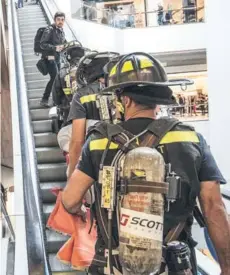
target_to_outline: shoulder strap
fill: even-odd
[[[156,120],[155,120],[150,123],[146,129],[145,137],[139,146],[142,147],[150,147],[154,146],[154,147],[158,146],[158,145],[160,141],[165,135],[168,132],[181,122],[178,120],[174,118],[164,118]],[[124,136],[120,135],[123,133],[129,137],[130,139],[135,137],[133,134],[123,129],[121,126],[117,125],[112,125],[108,127],[108,136],[114,138],[114,140],[118,143],[123,146],[127,141]],[[138,147],[135,142],[133,142],[131,148],[129,146],[129,149],[134,149],[132,148]]]
[[[125,151],[133,149],[140,146],[145,147],[145,146],[150,147],[154,146],[155,148],[166,133],[173,129],[176,125],[180,123],[177,119],[171,118],[163,118],[161,119],[155,120],[151,122],[143,133],[145,136],[143,141],[138,145],[134,142],[130,143],[128,147],[124,148],[124,146],[129,140],[134,139],[135,141],[135,135],[126,130],[118,124],[109,124],[105,122],[101,121],[95,124],[89,131],[87,135],[87,139],[93,132],[97,132],[111,140],[113,140],[120,145],[121,150]]]
[[[86,136],[86,140],[92,133],[98,133],[105,137],[107,136],[107,131],[106,126],[107,126],[105,122],[101,121],[98,122],[94,125],[90,127]]]
[[[151,132],[155,137],[154,146],[157,147],[160,141],[165,135],[165,134],[171,130],[177,125],[181,123],[180,121],[174,118],[161,118],[156,120],[155,120],[149,124],[147,128],[149,132]]]

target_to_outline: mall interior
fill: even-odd
[[[230,40],[228,36],[230,26],[228,21],[230,1],[226,0],[109,0],[105,1],[77,0],[1,0],[0,11],[1,37],[1,225],[1,239],[0,260],[1,274],[27,275],[76,274],[88,274],[88,266],[81,264],[77,267],[68,259],[60,260],[60,252],[69,239],[68,235],[59,233],[45,226],[54,207],[56,199],[55,191],[64,189],[67,182],[66,171],[67,167],[65,155],[58,145],[57,135],[54,131],[50,113],[52,102],[49,109],[41,107],[40,100],[50,77],[41,74],[35,66],[42,56],[34,53],[34,39],[37,30],[52,24],[56,12],[65,12],[65,22],[63,30],[67,41],[78,41],[88,52],[114,52],[124,55],[134,52],[145,52],[157,59],[164,68],[170,81],[181,79],[190,79],[193,85],[172,86],[172,91],[177,103],[169,106],[159,105],[158,117],[167,116],[175,118],[192,127],[204,137],[217,165],[226,181],[220,188],[230,227],[230,174],[229,163],[230,117],[228,100],[230,96],[229,84],[230,72]],[[221,273],[221,265],[205,226],[201,228],[198,221],[194,220],[192,233],[196,243],[197,275],[229,275],[230,271]],[[102,274],[126,274],[108,272]],[[175,274],[166,272],[161,274]]]

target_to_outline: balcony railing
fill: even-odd
[[[97,23],[108,25],[112,27],[123,29],[128,28],[154,27],[158,26],[169,25],[184,24],[200,22],[204,22],[204,6],[191,6],[174,9],[169,8],[165,9],[159,7],[157,10],[142,12],[133,11],[133,13],[123,13],[122,8],[116,9],[99,9],[95,7],[82,2],[82,6],[77,12],[72,15],[75,18],[90,21]]]
[[[158,112],[158,116],[160,117],[165,116],[171,116],[179,118],[181,121],[185,121],[194,120],[194,121],[199,120],[207,120],[209,115],[208,104],[208,100],[207,100],[203,102],[197,102],[194,104],[184,103],[186,104],[180,104],[173,106],[168,107],[166,106],[161,106],[161,107]]]

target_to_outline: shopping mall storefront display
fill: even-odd
[[[171,115],[178,117],[182,120],[203,120],[208,119],[208,101],[207,78],[207,72],[197,72],[195,73],[173,74],[169,75],[169,79],[188,78],[193,80],[194,84],[190,86],[184,87],[172,87],[173,93],[177,101],[177,105],[170,107],[169,111]]]

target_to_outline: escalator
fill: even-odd
[[[23,200],[25,204],[26,232],[28,261],[29,273],[19,273],[19,266],[21,263],[21,256],[16,248],[15,261],[19,263],[16,275],[50,275],[51,273],[58,274],[85,274],[85,273],[73,271],[67,266],[60,263],[55,256],[59,249],[68,238],[47,229],[44,235],[41,226],[40,220],[41,215],[45,226],[48,217],[52,210],[55,202],[55,196],[51,194],[51,189],[55,187],[64,187],[66,180],[66,167],[64,157],[58,147],[56,137],[51,131],[51,121],[48,117],[49,109],[42,108],[39,104],[42,94],[48,81],[48,77],[43,76],[36,70],[36,63],[39,58],[33,52],[33,40],[36,32],[39,27],[47,26],[48,22],[44,13],[40,6],[30,4],[21,9],[17,10],[17,19],[12,21],[14,24],[14,44],[10,48],[14,54],[16,66],[11,68],[11,78],[17,87],[17,98],[12,98],[12,102],[18,100],[19,111],[19,122],[18,131],[21,135],[22,159],[23,160],[22,167],[24,194]],[[216,272],[211,261],[204,265],[211,270],[207,270],[201,267],[202,275],[206,274],[213,275],[219,274],[219,270]],[[34,142],[34,146],[30,146],[32,133],[30,131],[27,108],[27,101],[28,99],[30,117],[33,131]],[[198,262],[202,264],[205,256],[197,254]],[[47,258],[51,271],[46,268],[46,262]],[[24,80],[23,69],[25,74],[26,88],[23,84]],[[21,232],[16,235],[16,239],[21,237]],[[23,59],[23,66],[20,62],[21,55]],[[42,206],[38,203],[40,195]],[[34,151],[35,146],[36,157],[31,151]],[[34,170],[34,159],[37,165]],[[19,172],[16,181],[20,180]],[[18,49],[20,45],[19,40],[20,35],[21,49]],[[16,31],[19,26],[19,35]],[[15,76],[12,71],[16,72]],[[37,191],[35,187],[39,187]]]
[[[49,110],[48,108],[45,109],[40,106],[40,100],[41,98],[49,78],[40,74],[36,68],[36,62],[40,58],[33,53],[33,40],[38,28],[46,26],[48,24],[44,14],[40,6],[31,4],[25,6],[17,11],[18,21],[22,50],[26,84],[27,86],[27,94],[33,131],[34,141],[37,159],[37,166],[42,204],[43,216],[43,223],[46,224],[49,215],[54,207],[56,197],[51,193],[51,189],[55,187],[64,187],[66,183],[66,166],[64,157],[57,143],[56,135],[51,132],[51,121],[48,116]],[[58,251],[68,238],[65,236],[52,231],[46,230],[46,243],[48,258],[52,272],[63,274],[70,272],[74,272],[74,274],[84,274],[84,273],[71,270],[69,267],[60,263],[55,256]]]

